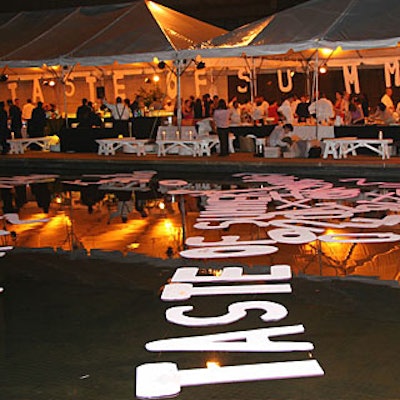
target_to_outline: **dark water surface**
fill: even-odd
[[[293,294],[212,297],[211,303],[209,298],[194,298],[184,304],[191,304],[204,315],[220,315],[232,301],[264,299],[275,301],[289,309],[289,315],[278,323],[261,323],[258,312],[252,312],[244,319],[228,326],[217,328],[190,328],[176,326],[165,321],[164,310],[171,305],[160,301],[160,289],[173,274],[173,268],[163,267],[155,268],[148,264],[120,262],[111,260],[73,259],[67,255],[10,252],[1,260],[0,270],[3,292],[0,297],[1,372],[0,376],[1,398],[9,400],[62,400],[66,399],[93,400],[125,400],[135,398],[135,367],[143,363],[169,361],[176,363],[180,369],[204,367],[207,360],[218,360],[223,366],[289,360],[302,360],[311,356],[306,353],[268,354],[174,352],[161,354],[148,352],[143,348],[146,342],[159,339],[300,323],[305,326],[305,334],[289,337],[290,340],[312,341],[316,349],[311,354],[321,365],[325,372],[324,377],[301,379],[225,384],[183,388],[178,399],[248,399],[252,400],[265,399],[390,400],[399,399],[399,375],[400,290],[385,285],[360,283],[348,278],[313,280],[298,278],[292,280]]]
[[[15,248],[0,259],[0,308],[0,400],[125,400],[135,398],[135,368],[145,363],[174,362],[181,369],[204,368],[207,361],[216,361],[225,366],[296,360],[316,359],[325,371],[324,377],[225,384],[182,388],[179,399],[270,400],[400,400],[399,372],[400,292],[399,241],[376,243],[342,243],[315,241],[303,244],[277,243],[277,253],[256,257],[219,260],[185,259],[179,257],[185,238],[201,235],[208,241],[217,242],[225,235],[238,235],[243,240],[266,240],[270,229],[240,223],[221,230],[195,229],[194,225],[203,206],[198,197],[187,195],[174,198],[156,188],[134,205],[126,221],[122,220],[115,191],[107,192],[107,198],[95,201],[89,213],[87,191],[83,197],[79,186],[69,186],[69,191],[57,181],[52,187],[48,213],[44,211],[28,190],[26,201],[17,211],[21,219],[51,218],[47,222],[38,224],[4,224],[15,235],[6,237]],[[251,269],[279,264],[290,264],[295,277],[291,281],[293,293],[284,294],[196,297],[184,302],[165,303],[159,298],[162,288],[172,276],[176,267],[190,265],[213,269],[238,265]],[[173,352],[151,353],[144,348],[147,342],[162,339],[289,325],[304,324],[305,333],[286,337],[290,340],[313,342],[315,349],[311,352],[273,353]],[[165,310],[174,305],[193,305],[195,316],[222,316],[231,303],[249,300],[268,300],[284,305],[288,311],[288,317],[274,323],[260,321],[260,311],[252,310],[245,318],[227,326],[191,328],[174,325],[165,320]],[[354,202],[384,196],[390,210],[355,215],[378,220],[398,213],[399,188],[376,185],[362,187],[361,193],[351,200],[339,200],[340,205],[349,206]],[[191,182],[192,189],[226,189],[261,186],[262,182],[242,182],[235,177],[223,181]],[[400,234],[400,224],[380,226],[379,231]],[[286,204],[283,200],[267,205],[278,209]],[[357,186],[354,181],[335,185]],[[375,232],[375,229],[361,228],[359,232]],[[165,251],[172,247],[172,255]]]

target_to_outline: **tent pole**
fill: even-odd
[[[181,61],[179,58],[177,61],[176,71],[177,81],[177,100],[176,98],[177,104],[177,124],[179,132],[181,130],[182,116],[181,92]]]
[[[258,94],[257,89],[257,75],[255,66],[255,62],[254,57],[251,58],[252,64],[251,62],[252,73],[253,91],[253,96],[252,101],[253,103],[255,96],[256,98]]]
[[[315,84],[316,92],[315,96],[316,112],[316,138],[318,141],[318,127],[319,123],[318,114],[318,102],[317,102],[319,98],[319,51],[317,47],[316,58],[315,78]]]

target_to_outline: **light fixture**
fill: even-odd
[[[50,87],[54,87],[56,85],[56,81],[54,80],[50,80],[48,83],[48,84]]]
[[[195,62],[196,64],[196,69],[201,70],[199,69],[204,69],[205,67],[205,63],[202,61],[198,61],[200,62]]]
[[[157,83],[158,81],[159,83],[160,79],[159,75],[155,74],[153,77],[153,81]]]
[[[147,84],[151,83],[151,79],[147,77],[144,79],[145,84],[146,83]]]
[[[328,70],[326,66],[321,66],[319,69],[319,73],[322,74],[326,74]]]
[[[0,82],[6,82],[8,79],[8,75],[6,74],[1,74],[0,77]]]
[[[166,65],[167,64],[163,61],[160,61],[158,64],[158,68],[161,69],[165,69]]]

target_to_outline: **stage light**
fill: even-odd
[[[196,68],[196,69],[201,70],[199,69],[204,69],[205,67],[205,63],[202,61],[198,62],[197,61]]]
[[[0,82],[6,82],[8,79],[8,75],[4,74],[1,74],[0,77]]]
[[[328,70],[326,66],[321,66],[319,69],[319,73],[322,74],[326,74]]]
[[[159,75],[154,75],[153,77],[153,81],[157,83],[158,81],[159,83],[160,79]]]
[[[56,85],[56,81],[54,80],[50,80],[48,83],[48,84],[50,87],[54,87]]]
[[[164,61],[160,61],[158,64],[158,68],[160,69],[164,69],[166,67],[166,63]]]

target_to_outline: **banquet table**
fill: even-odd
[[[292,136],[296,136],[303,140],[319,140],[327,138],[334,138],[335,136],[334,126],[326,125],[294,125],[293,128]]]

